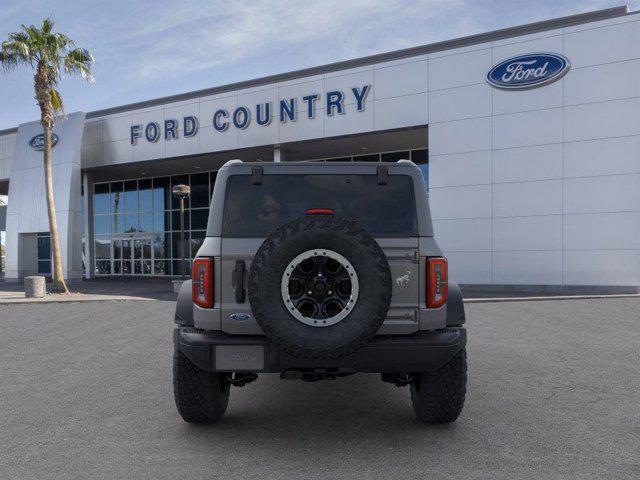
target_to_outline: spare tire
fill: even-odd
[[[248,294],[254,317],[269,339],[277,346],[291,355],[301,358],[336,358],[350,354],[371,340],[384,321],[391,301],[392,290],[390,269],[384,253],[373,237],[352,221],[323,215],[300,218],[281,226],[266,238],[254,257],[249,274]]]

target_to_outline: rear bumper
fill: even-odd
[[[337,359],[320,360],[295,358],[271,344],[265,336],[233,336],[219,332],[180,327],[174,330],[174,343],[179,350],[201,369],[209,371],[261,372],[305,371],[322,370],[338,373],[365,372],[378,373],[397,373],[433,371],[445,364],[466,345],[466,330],[462,328],[449,328],[436,331],[397,336],[377,336],[369,343],[350,355]]]

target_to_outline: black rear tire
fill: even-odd
[[[200,424],[210,424],[218,422],[224,414],[228,405],[230,385],[224,374],[207,372],[199,368],[194,364],[181,352],[175,347],[173,359],[173,381],[175,402],[179,413],[186,422]]]
[[[419,419],[428,424],[440,424],[454,422],[462,411],[466,393],[467,370],[466,349],[463,348],[446,364],[436,371],[414,374],[414,380],[411,385],[411,398],[414,410]]]

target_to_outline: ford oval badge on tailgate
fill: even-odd
[[[237,321],[245,321],[250,319],[251,315],[247,313],[233,313],[229,315],[231,319]]]

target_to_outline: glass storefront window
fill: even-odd
[[[191,186],[192,195],[185,205],[185,253],[189,270],[191,260],[204,241],[210,204],[217,173],[213,171],[181,175],[117,181],[95,184],[93,194],[94,220],[94,245],[96,273],[100,275],[129,275],[135,273],[146,275],[180,275],[180,221],[179,202],[172,196],[171,187],[181,183]],[[370,153],[358,156],[323,160],[366,161],[396,161],[401,158],[409,158],[419,166],[428,187],[428,150],[420,150],[380,153]],[[140,254],[133,258],[134,245],[137,240]],[[50,260],[41,260],[50,264]]]
[[[124,215],[124,232],[127,233],[133,233],[137,231],[138,231],[138,219],[137,214],[133,213],[135,214],[128,214]]]
[[[134,213],[138,211],[138,199],[137,180],[124,182],[124,208],[125,213]]]
[[[140,232],[154,232],[154,218],[152,214],[139,214],[139,223],[138,227]]]
[[[107,183],[105,184],[96,184],[94,187],[94,191],[93,206],[94,214],[110,214],[110,201],[109,184]]]
[[[124,215],[114,215],[110,218],[112,218],[112,230],[113,234],[120,233],[124,233]]]
[[[123,182],[112,182],[110,186],[111,186],[111,194],[110,198],[111,208],[111,213],[115,214],[119,214],[124,212],[123,198],[124,189]]]
[[[191,209],[191,228],[197,230],[205,230],[207,227],[208,218],[209,214],[209,209]]]
[[[201,174],[195,174],[191,175],[191,208],[205,207],[209,207],[209,176],[206,172]]]
[[[427,191],[429,190],[429,172],[428,153],[428,149],[422,150],[415,150],[411,152],[411,160],[419,167],[422,172],[425,184]]]
[[[159,212],[170,209],[171,201],[170,181],[169,177],[164,177],[160,178],[153,178],[153,209],[155,212]]]
[[[111,215],[95,215],[94,220],[94,235],[109,235],[111,232]]]
[[[105,259],[111,259],[111,240],[110,236],[95,236],[95,258],[100,260]]]
[[[139,212],[147,212],[151,213],[153,210],[153,198],[152,179],[144,179],[138,181],[138,190]]]
[[[175,232],[170,236],[172,236],[171,257],[178,259],[181,257],[180,252],[181,232]],[[189,240],[189,232],[185,232],[185,238],[184,236],[185,245],[184,246],[185,258],[189,258],[189,248],[188,244]]]
[[[167,212],[157,212],[153,214],[154,231],[159,232],[164,231],[170,229],[168,224],[170,220]]]
[[[178,210],[172,212],[172,231],[181,231],[180,215],[180,211]],[[190,229],[189,215],[189,211],[185,209],[184,216],[184,227],[185,231]]]
[[[191,258],[195,258],[197,252],[202,245],[206,236],[206,231],[191,231],[190,248]]]

